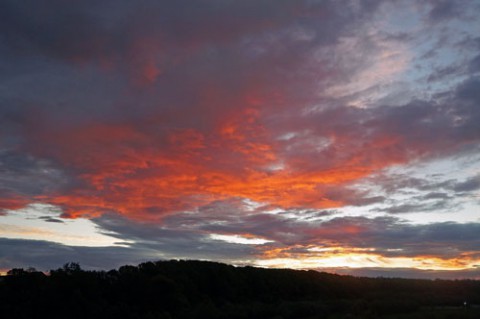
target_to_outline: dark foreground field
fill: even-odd
[[[179,318],[223,318],[228,319],[257,318],[261,319],[300,318],[380,318],[395,319],[426,318],[433,319],[480,318],[480,281],[469,280],[456,281],[373,278],[361,278],[308,271],[298,271],[283,269],[262,269],[250,267],[235,267],[218,263],[194,261],[162,261],[144,263],[137,266],[125,266],[109,271],[84,271],[75,263],[66,264],[63,268],[52,270],[48,276],[33,270],[13,269],[0,282],[0,318],[48,318],[142,318],[154,319]]]

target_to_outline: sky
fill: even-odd
[[[67,262],[78,262],[85,269],[108,269],[150,260],[197,259],[273,268],[315,269],[343,274],[421,278],[480,278],[480,5],[480,1],[274,0],[186,0],[167,1],[87,0],[0,0],[0,271],[16,268],[56,269]]]

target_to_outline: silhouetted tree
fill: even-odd
[[[33,269],[17,268],[10,270],[0,283],[0,312],[3,318],[99,318],[164,319],[211,318],[215,319],[278,318],[288,319],[345,318],[448,318],[480,318],[480,310],[472,306],[468,310],[462,307],[464,299],[473,305],[480,304],[480,282],[473,280],[418,280],[391,278],[362,278],[309,271],[299,271],[284,269],[262,269],[251,267],[237,267],[211,262],[173,260],[142,263],[137,266],[122,266],[118,270],[102,271],[84,271],[76,262],[68,263],[58,269],[50,271],[50,277]]]

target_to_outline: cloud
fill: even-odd
[[[17,117],[18,137],[23,150],[33,157],[50,161],[59,169],[75,176],[81,185],[77,189],[53,196],[47,189],[41,200],[63,206],[69,216],[86,215],[94,216],[111,211],[133,215],[135,211],[164,213],[188,208],[210,200],[241,196],[263,201],[280,198],[279,191],[266,185],[297,184],[303,176],[294,176],[288,180],[281,176],[269,176],[264,171],[276,162],[274,137],[264,128],[261,110],[269,117],[271,101],[285,106],[305,93],[296,89],[299,77],[308,75],[291,73],[312,50],[320,45],[334,43],[337,34],[350,32],[347,27],[337,28],[351,17],[360,22],[367,14],[367,9],[341,8],[331,3],[322,4],[277,2],[235,4],[231,7],[217,2],[198,7],[150,4],[148,12],[142,7],[126,3],[116,4],[114,10],[100,10],[112,4],[83,4],[74,10],[62,3],[52,2],[56,10],[47,10],[48,5],[35,11],[15,2],[6,2],[3,23],[11,26],[3,37],[4,46],[22,55],[6,54],[12,64],[27,63],[39,71],[36,79],[16,73],[15,81],[4,79],[12,91],[8,104],[18,105]],[[320,179],[330,180],[334,179],[347,180],[366,173],[362,171],[349,174],[341,170],[316,176],[296,193],[307,192],[304,199],[286,198],[279,204],[285,206],[314,205],[318,208],[340,205],[326,198],[316,198],[316,192],[308,191]],[[146,78],[154,76],[154,90],[138,85],[140,75],[132,74],[147,67]],[[143,176],[156,176],[143,185],[158,185],[151,196],[139,188],[137,181]],[[180,50],[179,61],[166,61],[163,66],[162,57],[176,55]],[[103,71],[103,60],[113,60],[112,70]],[[128,192],[131,203],[114,204]],[[164,180],[164,186],[179,185],[171,193],[157,181]],[[48,62],[37,62],[40,56],[49,56]],[[239,176],[246,173],[242,166],[253,172],[245,178]],[[303,15],[307,16],[300,25],[295,21]],[[77,63],[94,65],[77,69]],[[276,94],[286,89],[291,96]],[[29,87],[31,91],[24,94],[22,87]],[[259,180],[258,185],[252,186],[250,180]],[[226,28],[216,28],[218,24],[226,24]],[[124,75],[134,79],[122,81]],[[197,138],[196,144],[190,143],[193,137]]]
[[[477,55],[474,59],[470,61],[469,68],[470,72],[474,73],[479,72],[480,72],[480,55]]]
[[[150,250],[143,250],[138,247],[135,249],[124,247],[68,247],[50,242],[6,239],[0,239],[0,269],[5,270],[16,268],[25,268],[33,266],[39,270],[46,271],[52,269],[57,269],[67,262],[79,262],[83,269],[93,269],[102,270],[116,268],[126,264],[137,264],[149,260],[156,260],[161,259],[158,254]],[[477,269],[458,270],[456,271],[421,270],[409,268],[387,268],[383,267],[371,268],[346,268],[337,267],[333,268],[317,268],[317,270],[358,276],[383,277],[429,278],[433,279],[437,278],[448,279],[478,278],[479,274]]]
[[[93,221],[107,234],[117,235],[119,239],[131,241],[130,248],[133,249],[152,251],[150,252],[157,254],[158,258],[169,259],[173,258],[190,259],[199,259],[220,260],[227,261],[231,263],[249,257],[253,251],[253,248],[216,240],[210,237],[210,233],[202,230],[196,227],[183,226],[177,227],[132,221],[114,215],[110,216],[103,216]]]
[[[315,22],[322,25],[315,33],[315,40],[326,42],[334,41],[341,25],[338,20],[347,21],[357,15],[366,15],[367,9],[363,11],[337,5],[333,3],[315,3],[304,1],[293,3],[286,1],[264,1],[260,3],[252,1],[233,2],[211,1],[201,1],[187,5],[183,3],[159,3],[152,1],[136,4],[126,1],[107,1],[100,4],[93,1],[88,1],[72,6],[60,1],[50,1],[41,6],[33,0],[20,4],[14,1],[5,1],[3,5],[2,24],[5,29],[4,38],[8,46],[17,52],[29,55],[41,54],[68,62],[79,63],[95,63],[106,69],[123,68],[123,62],[128,61],[126,72],[140,82],[154,82],[162,73],[168,73],[171,66],[179,63],[207,47],[224,47],[237,42],[248,41],[250,36],[260,36],[269,35],[270,30],[283,31],[295,26],[297,17],[306,17],[304,24],[312,25],[315,17],[323,17]],[[302,39],[302,29],[300,25],[300,32],[290,34],[297,39]],[[375,1],[370,1],[369,9],[374,9]],[[178,54],[176,61],[171,55],[172,51]]]
[[[298,218],[293,212],[247,211],[232,207],[226,203],[217,203],[197,212],[178,214],[167,218],[161,226],[147,225],[125,220],[112,216],[108,218],[102,217],[95,221],[103,230],[116,232],[118,236],[132,240],[140,247],[147,244],[159,251],[175,258],[189,254],[197,256],[202,253],[205,259],[221,258],[225,260],[251,260],[255,257],[268,259],[269,251],[281,251],[291,257],[300,259],[316,254],[310,249],[320,247],[335,250],[339,247],[354,252],[357,248],[364,253],[379,254],[385,257],[397,258],[401,257],[418,258],[429,256],[440,259],[463,258],[467,260],[480,258],[477,252],[480,244],[476,234],[480,227],[478,223],[463,224],[450,222],[415,225],[398,218],[388,217],[367,218],[363,217],[338,217],[325,215],[316,220]],[[210,240],[210,234],[262,239],[258,244],[247,247],[241,244],[220,244]],[[328,255],[319,252],[319,257]]]
[[[478,248],[480,242],[476,239],[475,235],[479,227],[478,223],[461,224],[452,222],[425,224],[427,225],[415,225],[404,223],[398,219],[382,217],[384,218],[367,219],[363,217],[357,218],[349,218],[335,219],[324,224],[324,228],[340,227],[356,229],[356,233],[352,231],[348,238],[342,241],[341,237],[342,232],[333,232],[330,238],[344,245],[352,245],[355,247],[374,247],[383,254],[403,256],[430,255],[441,257],[454,257],[460,252],[475,252]]]
[[[437,21],[442,20],[447,18],[449,19],[457,15],[458,14],[458,10],[457,6],[456,6],[451,3],[447,1],[437,1],[432,7],[430,11],[429,16],[433,21]]]
[[[34,267],[42,271],[47,271],[51,269],[56,269],[68,262],[79,262],[81,266],[87,269],[95,269],[102,270],[114,268],[127,264],[134,263],[139,263],[148,260],[159,259],[154,253],[147,251],[134,250],[123,247],[73,247],[47,241],[42,241],[0,238],[0,269],[5,270],[16,268],[21,268]]]
[[[3,24],[10,25],[3,38],[7,58],[14,64],[25,63],[38,71],[35,78],[28,77],[26,69],[2,81],[11,88],[4,119],[11,136],[17,136],[16,149],[33,162],[48,163],[75,186],[52,190],[45,186],[23,197],[62,206],[66,216],[96,216],[114,211],[132,217],[150,219],[207,204],[212,201],[240,197],[285,208],[330,208],[348,205],[366,205],[385,200],[380,196],[352,190],[351,184],[385,168],[421,159],[445,156],[460,151],[463,144],[478,142],[473,123],[477,116],[470,100],[478,100],[469,88],[476,85],[475,79],[465,80],[453,95],[441,103],[431,100],[416,100],[400,105],[387,107],[368,102],[368,108],[352,108],[351,98],[332,93],[335,86],[347,87],[352,83],[369,83],[366,88],[351,89],[360,93],[398,73],[389,69],[390,62],[408,51],[401,39],[388,39],[377,33],[361,33],[369,28],[368,17],[374,16],[378,3],[341,7],[333,3],[247,2],[230,5],[212,1],[202,6],[185,6],[149,3],[144,6],[122,2],[111,8],[112,3],[84,3],[74,8],[54,0],[55,10],[6,1]],[[379,48],[387,62],[376,65],[377,58],[366,61],[362,58]],[[345,63],[333,60],[328,52],[338,54]],[[14,189],[8,197],[23,196],[21,190]],[[16,188],[26,188],[28,183],[23,182]],[[45,62],[38,62],[41,56],[49,57]],[[291,133],[290,139],[278,139]],[[314,107],[325,100],[324,107]]]
[[[473,274],[479,259],[478,250],[478,242],[472,239],[473,234],[478,230],[478,224],[464,226],[460,224],[437,224],[421,226],[416,226],[377,219],[362,221],[358,219],[344,219],[325,223],[325,228],[321,227],[309,233],[317,235],[307,242],[301,240],[297,245],[291,246],[278,245],[263,248],[263,252],[256,261],[258,265],[273,267],[311,268],[320,267],[327,269],[348,267],[361,269],[367,267],[372,269],[376,267],[389,268],[408,268],[412,269],[411,276],[415,275],[415,269],[432,270],[469,270],[464,273]],[[464,231],[470,235],[461,238]],[[430,277],[426,273],[423,277]]]
[[[449,194],[448,193],[436,192],[431,192],[423,196],[424,199],[449,199],[451,198]]]
[[[462,73],[463,69],[462,66],[456,65],[450,65],[436,70],[429,75],[427,81],[430,82],[435,82],[444,80],[452,77],[453,76],[459,74],[457,73]]]
[[[0,150],[0,209],[11,209],[20,208],[35,200],[34,197],[48,193],[55,193],[60,190],[65,191],[71,186],[71,179],[61,170],[54,166],[53,162],[43,159],[39,159],[27,154],[6,150]]]
[[[121,264],[160,259],[199,259],[216,260],[236,264],[274,265],[285,267],[307,267],[335,265],[340,261],[357,260],[358,274],[362,274],[362,264],[372,267],[393,267],[391,275],[398,274],[394,268],[408,265],[422,269],[465,269],[464,274],[470,273],[471,264],[478,264],[480,243],[478,239],[479,223],[462,224],[453,222],[413,225],[398,218],[388,217],[367,218],[363,217],[337,217],[320,212],[316,219],[301,219],[304,213],[292,211],[273,211],[268,207],[258,207],[234,205],[226,201],[208,205],[194,212],[186,212],[167,217],[161,225],[153,223],[130,220],[115,214],[102,216],[92,220],[101,232],[127,242],[124,246],[96,247],[67,246],[44,241],[1,239],[8,249],[2,250],[1,267],[5,269],[15,266],[32,266],[42,269],[58,266],[68,261],[78,261],[86,268],[117,267]],[[431,275],[448,276],[439,272],[425,273],[412,270],[411,274],[426,277]],[[100,260],[103,253],[107,256],[105,260]],[[388,271],[377,273],[387,275]]]
[[[453,188],[456,192],[471,192],[480,189],[480,174],[476,176],[472,177],[467,180],[466,181],[457,183]]]
[[[2,190],[12,192],[29,196],[56,191],[58,189],[68,187],[68,179],[61,170],[57,169],[53,164],[47,160],[38,159],[32,156],[18,152],[2,151],[0,154],[0,168],[2,172],[0,179],[0,186]]]
[[[43,216],[39,218],[42,219],[46,222],[55,223],[63,223],[65,222],[59,219],[53,218],[49,216]]]
[[[364,201],[382,201],[381,197],[358,192],[354,195],[347,185],[395,164],[405,164],[416,159],[437,158],[462,151],[463,146],[475,142],[477,137],[472,121],[476,116],[472,102],[478,97],[468,89],[476,79],[460,84],[454,97],[440,105],[424,101],[416,101],[403,106],[374,109],[357,109],[349,107],[338,107],[324,110],[309,116],[293,118],[291,123],[299,122],[309,133],[302,136],[304,142],[324,136],[331,136],[319,150],[297,143],[296,136],[286,141],[271,140],[272,131],[266,131],[258,114],[249,109],[239,114],[233,123],[221,126],[216,130],[203,132],[194,129],[161,131],[159,136],[149,124],[141,128],[134,125],[91,125],[84,128],[64,128],[61,133],[44,128],[35,136],[35,145],[41,145],[46,141],[57,146],[51,149],[39,148],[32,145],[34,152],[52,158],[54,162],[63,163],[64,169],[77,173],[81,180],[80,186],[65,195],[53,197],[45,190],[46,200],[63,207],[71,215],[88,214],[93,216],[111,211],[129,214],[145,212],[144,217],[148,219],[148,212],[157,210],[159,214],[186,209],[205,204],[212,200],[241,197],[286,208],[301,207],[336,207],[350,204],[357,205]],[[269,171],[268,167],[280,160],[284,162],[282,169]],[[161,149],[155,149],[155,145],[162,145]],[[288,194],[283,191],[290,187]],[[283,127],[279,122],[275,127]]]

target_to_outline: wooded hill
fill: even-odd
[[[283,269],[266,269],[250,267],[236,267],[220,263],[199,261],[172,261],[145,262],[137,266],[122,266],[118,270],[102,271],[85,271],[76,263],[69,263],[58,269],[52,270],[46,275],[33,269],[12,269],[0,282],[0,313],[2,318],[28,319],[37,318],[139,318],[157,319],[164,318],[221,318],[230,319],[257,318],[261,319],[318,318],[480,318],[478,309],[471,305],[480,305],[480,281],[470,280],[432,280],[377,278],[363,278],[318,272]]]

